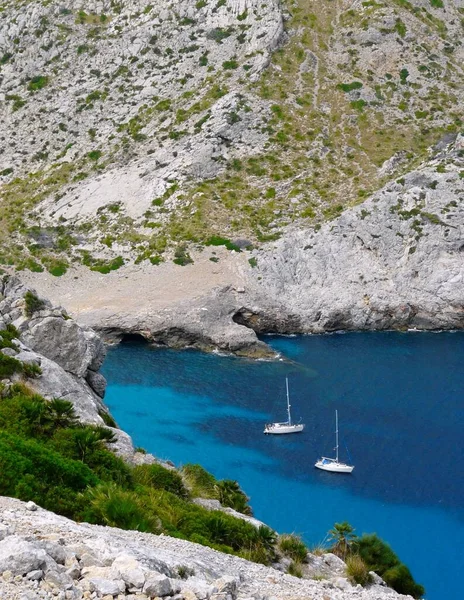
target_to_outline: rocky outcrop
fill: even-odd
[[[463,166],[464,137],[460,137],[451,146],[423,166],[396,181],[392,181],[360,206],[347,210],[339,217],[317,229],[301,230],[291,229],[278,241],[254,253],[257,264],[249,278],[247,293],[242,296],[243,303],[233,320],[258,332],[315,333],[338,330],[421,329],[459,329],[464,327],[464,241]]]
[[[3,350],[24,364],[33,364],[40,368],[40,375],[27,378],[27,385],[46,399],[62,398],[72,402],[77,416],[82,422],[101,425],[109,422],[110,417],[107,408],[102,400],[106,385],[104,377],[98,372],[106,353],[105,346],[97,334],[89,328],[79,325],[69,317],[64,309],[53,307],[49,301],[38,297],[35,293],[22,284],[17,277],[4,276],[0,285],[0,328],[3,329],[9,325],[15,326],[19,334],[19,339],[14,341],[15,348],[7,348]],[[135,452],[130,436],[117,428],[111,427],[116,437],[116,442],[112,445],[112,449],[127,460],[141,463],[155,461],[150,455],[140,455]],[[26,295],[29,292],[39,301],[32,313],[27,304]],[[14,375],[13,380],[23,379],[23,375]],[[11,383],[6,380],[3,385],[7,387]]]
[[[4,276],[0,286],[1,298],[0,313],[4,328],[9,323],[19,331],[19,351],[15,357],[23,362],[34,362],[41,368],[43,376],[36,380],[31,380],[31,385],[47,398],[60,397],[72,399],[77,413],[84,421],[104,423],[98,413],[106,411],[101,399],[104,393],[105,384],[101,375],[97,373],[104,359],[106,352],[105,346],[95,332],[88,328],[79,325],[69,317],[64,309],[52,307],[49,301],[40,298],[25,286],[15,277]],[[35,307],[28,307],[26,296],[28,292],[39,300]],[[95,382],[94,388],[87,382]]]
[[[107,316],[101,321],[95,313],[91,315],[91,323],[106,339],[118,341],[127,335],[138,335],[150,342],[175,348],[194,347],[204,351],[212,351],[216,350],[256,358],[272,358],[276,355],[265,343],[258,340],[254,332],[247,327],[237,327],[235,321],[237,310],[237,290],[231,286],[212,290],[208,295],[178,303],[167,309],[154,313],[143,313],[139,316],[133,314],[121,313]]]
[[[0,497],[0,584],[3,600],[45,600],[58,598],[73,600],[88,598],[148,600],[152,598],[165,598],[171,600],[254,600],[309,598],[313,600],[386,600],[410,600],[409,596],[400,595],[378,582],[367,588],[351,585],[347,579],[343,561],[329,554],[318,557],[308,556],[314,579],[299,579],[274,569],[183,540],[137,532],[77,523],[44,510],[31,503],[26,504],[18,500]]]

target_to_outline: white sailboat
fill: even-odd
[[[286,434],[295,433],[303,431],[305,425],[301,423],[296,424],[292,423],[291,414],[291,407],[289,397],[289,393],[288,378],[286,378],[287,407],[288,419],[286,422],[266,424],[264,430],[264,434]]]
[[[338,435],[339,437],[338,424],[338,412],[336,409],[336,448],[335,446],[336,454],[336,458],[331,458],[323,457],[315,463],[315,467],[323,470],[328,471],[340,473],[351,473],[355,467],[339,461],[339,442]]]

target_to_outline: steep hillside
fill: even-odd
[[[196,3],[163,0],[155,5],[126,1],[85,5],[77,3],[3,1],[0,14],[0,115],[3,124],[0,171],[2,261],[38,271],[45,268],[59,276],[73,260],[102,271],[119,268],[125,261],[160,261],[174,257],[180,265],[191,260],[187,246],[241,239],[241,246],[278,238],[292,223],[303,228],[337,217],[346,207],[362,201],[391,177],[405,172],[429,157],[429,146],[460,130],[463,95],[462,3],[443,0],[389,0],[360,2],[289,0],[281,5],[275,0],[201,0]]]

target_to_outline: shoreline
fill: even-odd
[[[238,253],[215,247],[213,251],[219,262],[211,263],[212,250],[207,249],[194,255],[195,264],[182,267],[167,262],[158,266],[128,264],[108,274],[100,274],[82,266],[74,267],[59,278],[48,273],[16,272],[25,285],[35,289],[39,295],[50,299],[54,305],[64,306],[69,315],[80,324],[96,330],[107,343],[118,343],[126,337],[137,336],[156,345],[180,349],[191,348],[258,359],[277,359],[277,355],[262,338],[268,335],[313,335],[354,332],[383,331],[418,332],[461,331],[455,324],[460,322],[459,309],[448,319],[438,307],[418,307],[396,301],[393,306],[384,298],[381,307],[357,303],[354,299],[333,297],[333,307],[321,304],[327,315],[324,321],[306,306],[288,307],[284,305],[286,298],[261,285],[260,277],[247,265],[248,252]]]

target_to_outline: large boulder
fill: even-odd
[[[40,569],[46,564],[47,555],[44,550],[18,536],[13,535],[7,537],[0,542],[0,572],[9,571],[14,575],[24,575],[32,571]]]
[[[50,316],[43,318],[38,318],[31,321],[27,330],[22,333],[22,341],[32,349],[60,365],[66,371],[80,377],[84,377],[88,369],[95,371],[101,366],[106,352],[103,342],[92,330],[79,326],[74,320],[61,317]]]
[[[158,573],[148,572],[146,578],[146,582],[143,589],[143,593],[151,598],[167,596],[171,594],[172,590],[171,582],[167,576]]]
[[[126,554],[122,554],[113,561],[112,568],[118,571],[126,584],[129,590],[134,589],[143,589],[145,582],[145,575],[141,566],[134,557]]]

